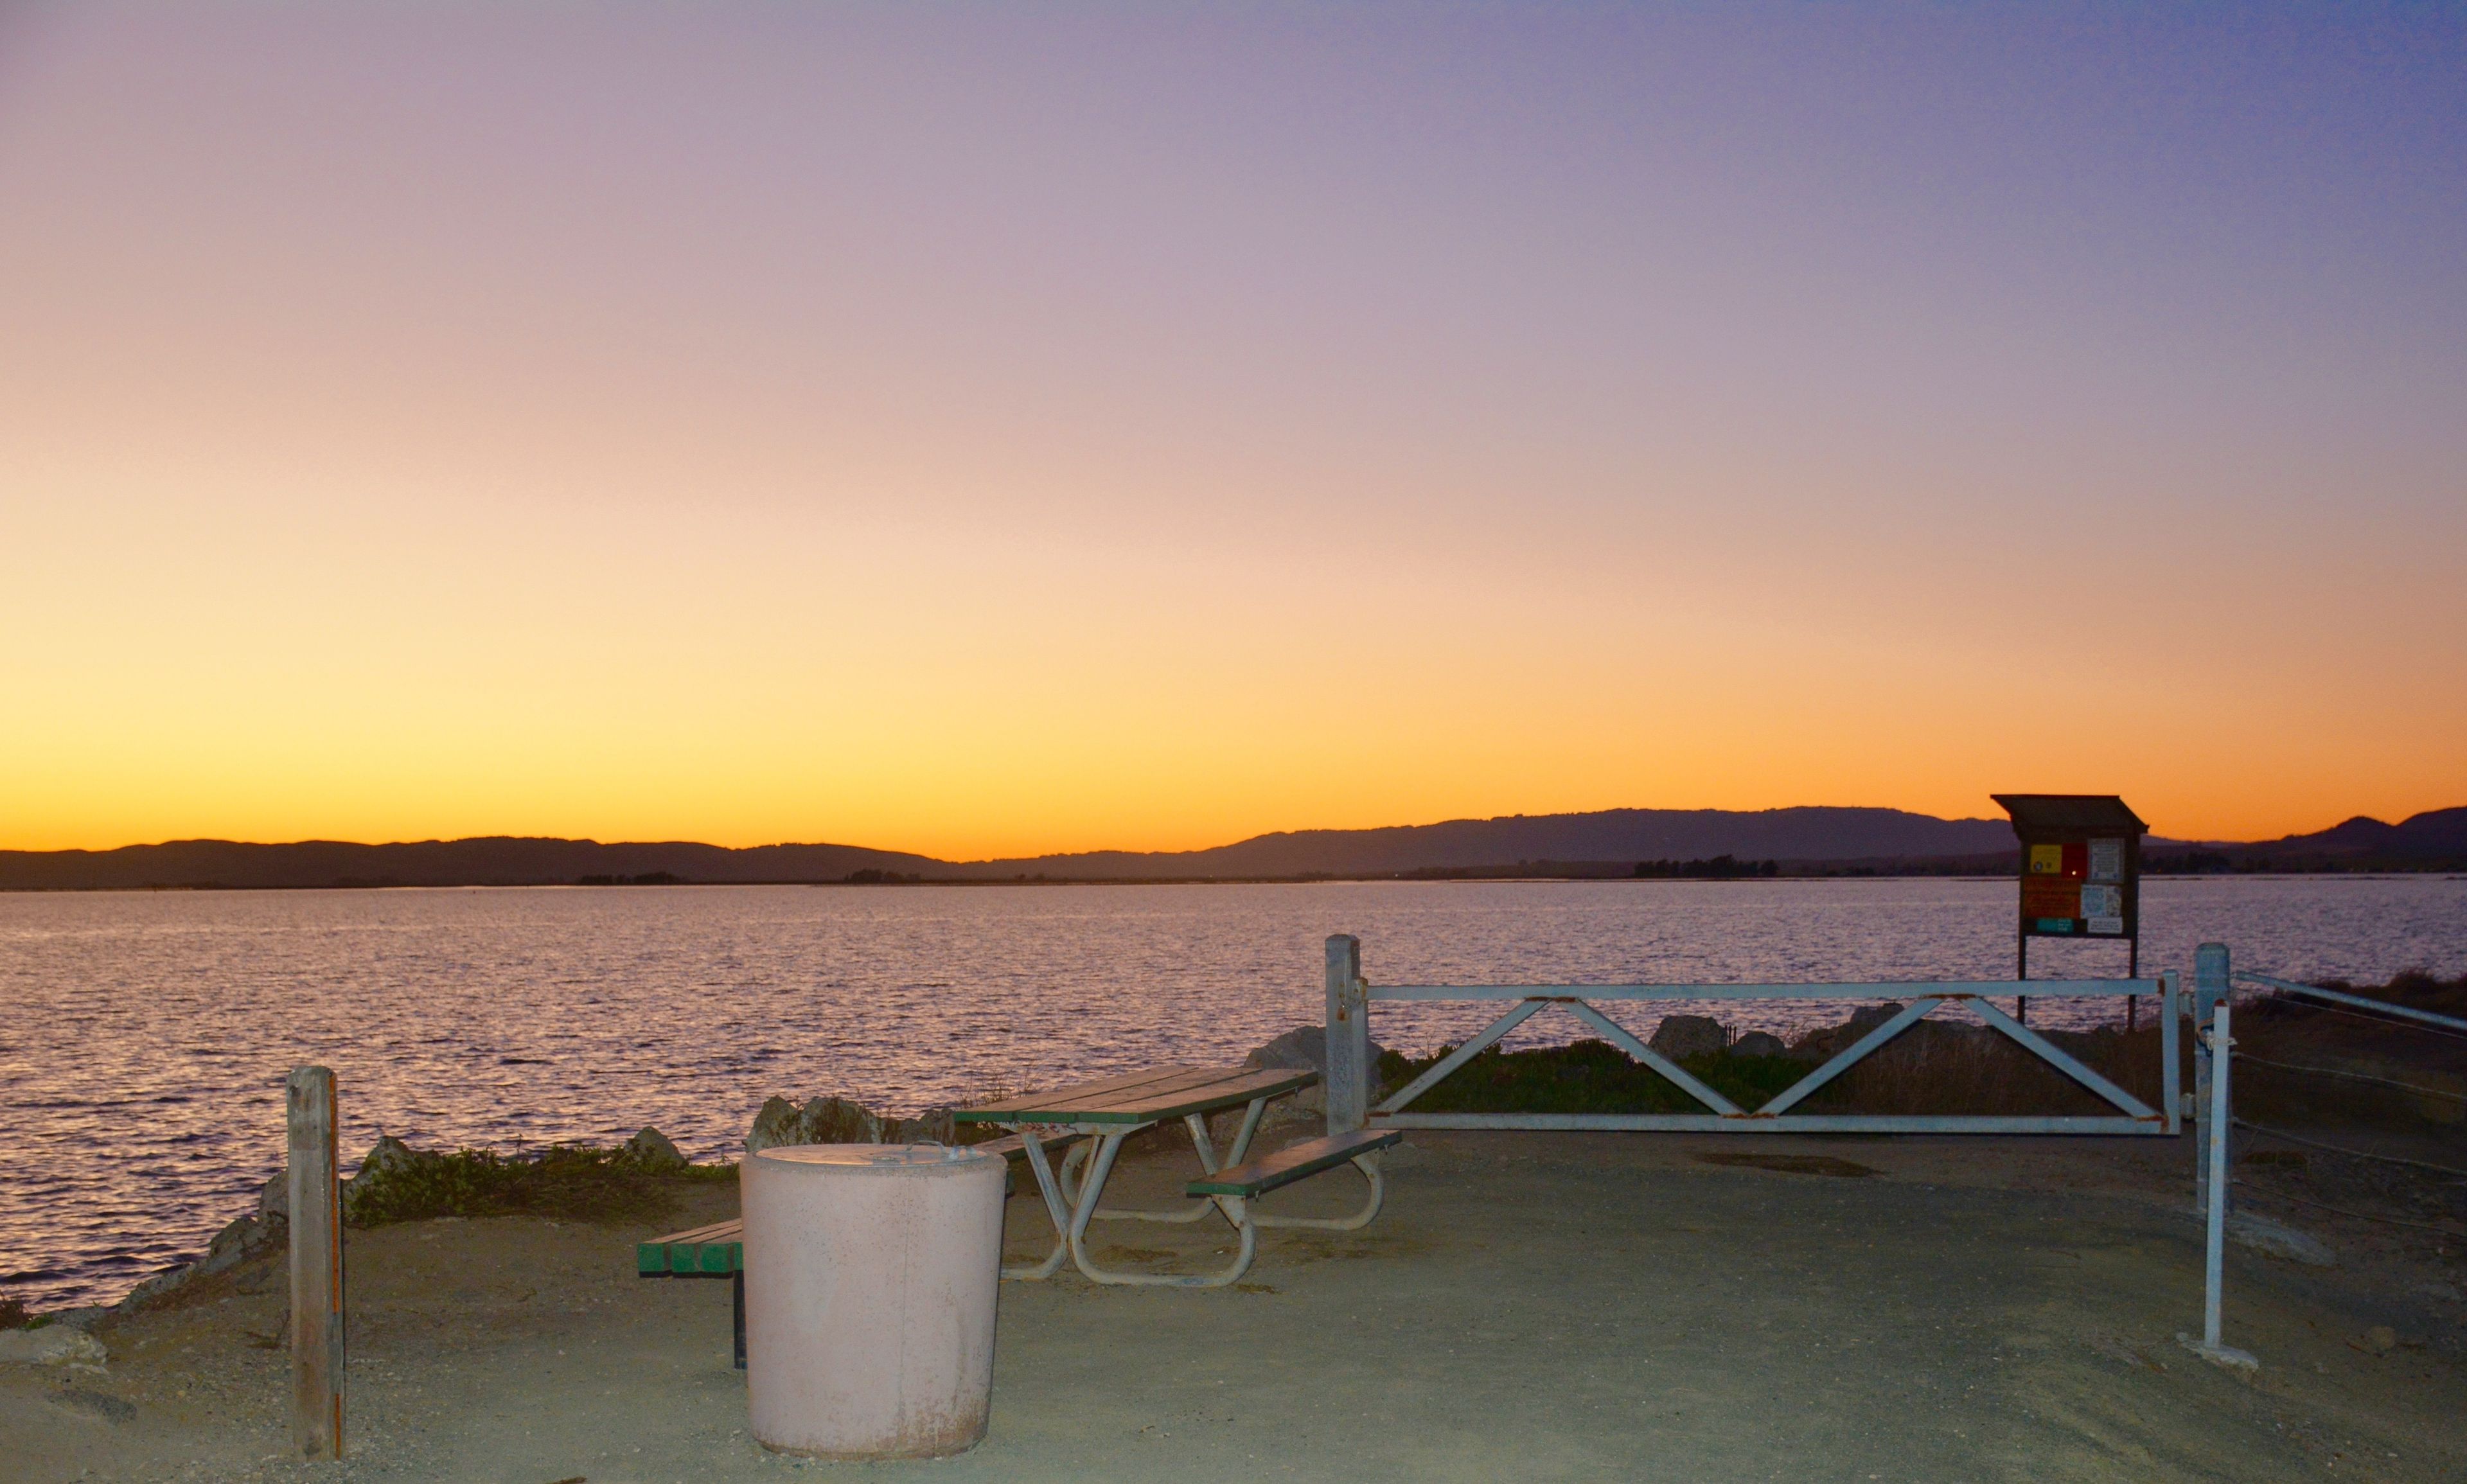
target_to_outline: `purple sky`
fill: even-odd
[[[1879,803],[1978,815],[1990,789],[2120,789],[2167,834],[2249,837],[2467,799],[2467,10],[1976,7],[198,7],[0,10],[0,551],[16,617],[0,655],[0,772],[33,781],[0,845],[111,844],[174,835],[547,833],[848,839],[952,853],[1209,843],[1261,829],[1585,807]]]

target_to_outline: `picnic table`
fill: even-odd
[[[1239,1280],[1256,1257],[1257,1227],[1274,1226],[1354,1230],[1376,1217],[1385,1194],[1375,1152],[1401,1139],[1398,1130],[1354,1131],[1303,1141],[1255,1161],[1245,1159],[1269,1102],[1317,1083],[1313,1069],[1167,1067],[954,1111],[955,1122],[997,1125],[1017,1135],[1056,1233],[1055,1248],[1039,1264],[1005,1269],[1005,1277],[1040,1281],[1057,1271],[1067,1255],[1089,1279],[1104,1284],[1216,1288]],[[1085,1235],[1091,1220],[1197,1221],[1213,1211],[1237,1229],[1238,1248],[1232,1265],[1219,1272],[1191,1274],[1133,1272],[1102,1268],[1089,1254]],[[1203,1176],[1185,1187],[1195,1203],[1171,1211],[1110,1208],[1100,1203],[1123,1139],[1176,1116],[1188,1128]],[[1314,1218],[1261,1214],[1250,1203],[1266,1192],[1346,1163],[1356,1165],[1369,1184],[1367,1205],[1350,1217]],[[1245,1111],[1222,1163],[1215,1155],[1207,1115],[1239,1106]],[[1081,1140],[1059,1172],[1046,1156],[1046,1143],[1061,1138]]]

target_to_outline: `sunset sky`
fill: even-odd
[[[2467,18],[2460,8],[1120,6],[0,6],[0,848],[100,847],[183,837],[399,839],[485,834],[851,843],[957,856],[1209,845],[1269,830],[1602,808],[1876,804],[1979,817],[1991,790],[2121,792],[2163,835],[2249,839],[2467,802]]]

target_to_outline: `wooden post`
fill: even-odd
[[[1366,1125],[1369,1082],[1367,990],[1360,974],[1360,943],[1354,935],[1333,934],[1325,942],[1326,1029],[1325,1124],[1328,1135],[1355,1132]]]
[[[345,1386],[345,1308],[335,1085],[333,1071],[322,1067],[300,1067],[291,1071],[287,1084],[290,1319],[293,1442],[297,1458],[312,1461],[340,1459],[343,1454],[343,1397]]]

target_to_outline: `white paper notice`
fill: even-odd
[[[2124,871],[2124,841],[2117,839],[2096,839],[2089,842],[2089,876],[2091,880],[2100,882],[2121,882]]]
[[[2089,921],[2088,931],[2094,933],[2121,933],[2123,894],[2120,885],[2086,885],[2080,888],[2080,916]],[[2114,926],[2100,926],[2110,922]]]
[[[2124,930],[2122,917],[2118,916],[2088,918],[2087,930],[2091,934],[2121,935]]]

